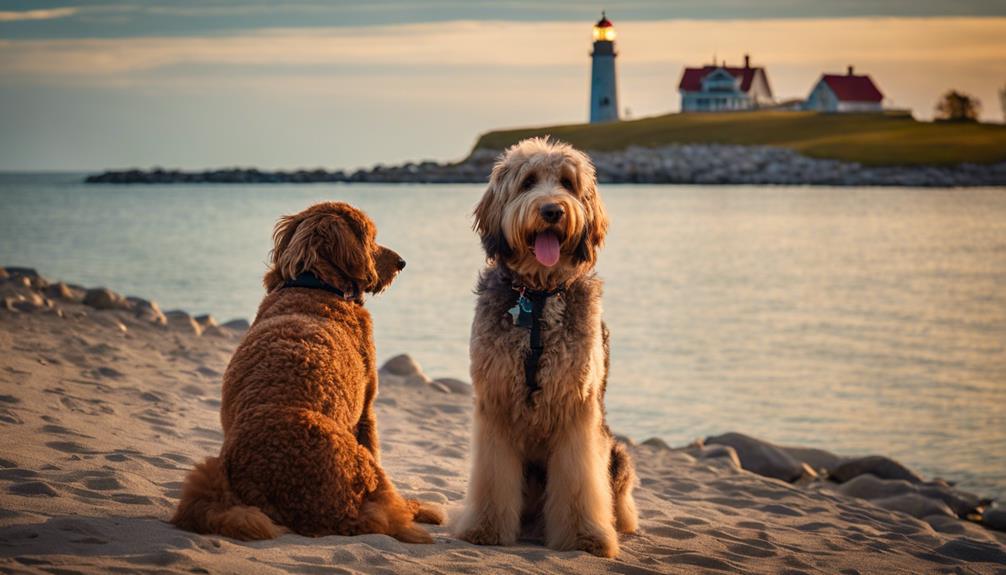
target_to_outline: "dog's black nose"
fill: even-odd
[[[397,264],[397,269],[400,271],[406,267],[406,262],[403,258],[399,258]]]
[[[540,212],[541,216],[546,222],[554,224],[560,220],[564,214],[564,209],[562,205],[554,203],[541,205]]]

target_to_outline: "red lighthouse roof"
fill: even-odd
[[[705,66],[702,68],[686,68],[679,83],[679,90],[686,91],[693,91],[697,92],[702,90],[702,81],[707,75],[716,70],[722,68],[733,77],[741,79],[740,90],[747,93],[750,89],[757,71],[763,69],[759,67],[750,67],[744,68],[720,66]]]
[[[604,28],[613,27],[613,23],[607,19],[604,11],[602,11],[602,17],[595,25],[595,27],[600,28]]]

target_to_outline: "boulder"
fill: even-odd
[[[216,319],[210,314],[205,314],[194,317],[195,321],[204,329],[213,326],[217,326],[219,325]]]
[[[63,282],[59,282],[49,285],[44,291],[46,297],[54,299],[59,299],[76,303],[82,303],[86,295],[86,290],[81,290],[71,286]]]
[[[390,374],[408,378],[409,376],[418,375],[425,377],[418,363],[407,354],[400,354],[389,359],[379,370]]]
[[[8,267],[4,268],[8,280],[32,289],[41,290],[47,287],[49,283],[46,279],[39,275],[35,268],[19,267]]]
[[[126,298],[127,302],[131,305],[136,318],[162,326],[167,324],[167,319],[156,302],[132,296]]]
[[[954,535],[961,535],[979,541],[994,541],[995,537],[991,532],[980,525],[969,521],[948,517],[944,515],[931,515],[923,518],[934,530],[942,533]]]
[[[240,332],[244,332],[248,330],[250,326],[248,320],[241,318],[237,318],[239,319],[234,319],[222,324],[222,327],[230,329],[234,331]]]
[[[721,458],[728,461],[738,469],[742,468],[740,459],[735,449],[727,445],[704,445],[694,448],[694,455],[701,459],[708,459]]]
[[[101,286],[100,288],[87,289],[83,301],[84,304],[99,310],[113,310],[118,309],[123,310],[127,310],[131,307],[128,301],[119,294]]]
[[[468,383],[458,379],[450,378],[438,378],[433,380],[432,384],[440,385],[448,389],[450,393],[469,395],[472,393],[472,386]]]
[[[417,374],[413,374],[406,376],[397,376],[399,377],[403,377],[403,382],[407,385],[428,385],[433,383],[426,375],[422,373]]]
[[[204,336],[225,338],[233,336],[233,332],[225,329],[218,325],[210,325],[204,328],[203,327],[202,335]]]
[[[770,443],[762,441],[740,433],[729,433],[718,436],[706,438],[704,444],[709,445],[724,445],[732,447],[738,455],[742,468],[757,474],[782,480],[788,482],[793,482],[804,476],[805,472],[802,462],[796,460],[782,449]]]
[[[834,469],[844,462],[845,458],[821,449],[804,447],[785,447],[779,447],[796,460],[803,462],[818,471],[823,470],[830,470]]]
[[[4,267],[0,267],[0,283],[1,283],[7,280],[10,276]]]
[[[886,498],[915,492],[915,486],[910,482],[903,480],[891,480],[879,478],[869,473],[865,473],[854,478],[849,481],[838,486],[836,490],[840,493],[847,496],[870,500]]]
[[[971,493],[955,489],[944,484],[934,483],[929,483],[916,486],[919,494],[932,499],[941,500],[951,508],[957,516],[963,518],[978,511],[983,502],[978,496]]]
[[[634,440],[630,437],[624,435],[618,434],[614,434],[614,439],[618,442],[623,444],[627,446],[635,446],[636,444]]]
[[[843,483],[865,473],[869,473],[881,479],[901,479],[913,483],[922,483],[923,479],[920,475],[897,462],[884,456],[869,456],[847,460],[829,473],[829,478],[840,483]]]
[[[872,503],[885,509],[901,512],[920,519],[934,515],[941,515],[956,518],[952,510],[942,501],[928,498],[917,493],[906,493],[889,497],[871,500]]]
[[[49,300],[34,292],[30,292],[29,294],[12,299],[8,305],[15,310],[22,312],[33,312],[46,309],[51,306]]]
[[[670,450],[670,446],[663,440],[657,437],[652,437],[642,442],[642,445],[659,449]]]
[[[11,266],[3,268],[6,274],[10,277],[27,277],[31,279],[39,278],[41,277],[34,268]]]
[[[171,310],[164,313],[166,320],[166,324],[168,328],[198,335],[202,335],[202,327],[186,312],[182,310]]]
[[[441,393],[449,394],[452,393],[451,390],[442,384],[435,381],[431,381],[433,382],[429,382],[428,386],[433,389]]]
[[[990,529],[1001,531],[1006,531],[1006,508],[999,507],[995,507],[985,511],[982,517],[982,525]]]

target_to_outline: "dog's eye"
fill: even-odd
[[[560,182],[561,186],[568,191],[573,192],[575,191],[572,181],[568,178],[562,178]]]
[[[532,174],[532,175],[527,176],[524,180],[521,185],[521,191],[527,191],[533,188],[536,184],[537,180],[536,176]]]

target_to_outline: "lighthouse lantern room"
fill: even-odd
[[[614,121],[619,120],[616,82],[615,63],[616,54],[614,44],[616,34],[613,24],[602,11],[602,17],[593,27],[592,73],[591,80],[590,123]]]

